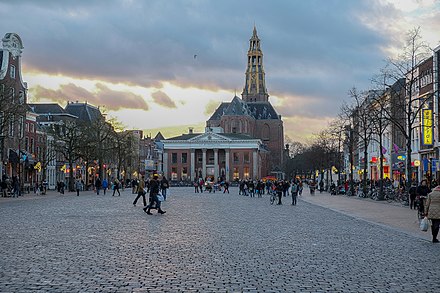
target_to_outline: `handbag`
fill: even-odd
[[[429,221],[427,217],[424,217],[420,223],[420,229],[425,232],[428,231],[429,222],[427,221]]]
[[[162,194],[158,194],[157,197],[158,201],[163,202],[164,200],[164,196]]]

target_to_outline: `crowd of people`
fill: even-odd
[[[293,205],[297,205],[297,197],[302,195],[304,184],[308,184],[311,196],[318,187],[320,192],[328,191],[332,194],[348,193],[351,185],[349,181],[339,182],[331,182],[330,186],[325,186],[324,181],[307,180],[303,181],[296,178],[291,180],[254,180],[248,179],[238,180],[238,194],[251,197],[261,197],[266,194],[275,195],[278,200],[277,204],[282,205],[282,198],[291,195]],[[137,195],[133,203],[134,207],[142,196],[144,212],[151,215],[151,209],[156,209],[160,215],[166,213],[161,208],[161,202],[166,200],[169,191],[170,183],[164,175],[161,179],[155,173],[151,179],[144,176],[139,179],[135,179],[123,181],[115,178],[109,181],[96,177],[92,185],[95,192],[99,196],[101,189],[105,195],[108,189],[113,191],[112,196],[121,195],[120,190],[127,186],[132,187],[132,193]],[[422,217],[426,216],[430,219],[433,241],[437,243],[440,224],[440,187],[434,179],[430,182],[424,178],[418,185],[415,181],[408,190],[409,198],[408,204],[410,209],[416,209]],[[204,179],[200,177],[194,180],[193,184],[195,193],[212,192],[217,192],[229,193],[230,182],[219,179],[215,181],[208,177]],[[3,176],[0,183],[1,197],[17,197],[21,195],[20,180],[16,175],[11,178]],[[405,190],[405,180],[392,180],[388,178],[383,181],[384,187],[399,190]],[[84,181],[79,177],[74,181],[74,187],[78,197],[85,188]],[[46,193],[47,183],[42,182],[34,185],[33,190],[37,195]],[[380,181],[368,180],[366,185],[370,188],[376,188],[380,187]],[[66,185],[62,180],[56,186],[58,192],[63,195]],[[362,181],[354,181],[353,186],[359,188],[364,185]],[[147,193],[149,197],[148,205],[146,197]]]

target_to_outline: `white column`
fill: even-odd
[[[258,157],[257,150],[253,150],[253,179],[257,179],[258,175]]]
[[[226,168],[225,173],[226,173],[225,175],[226,179],[224,180],[229,181],[230,181],[230,169],[229,165],[230,155],[230,150],[228,149],[224,150],[226,151],[225,162],[225,170]]]
[[[215,177],[214,181],[216,181],[218,179],[219,175],[219,171],[218,156],[218,149],[214,149],[214,177]]]
[[[203,148],[205,149],[202,149],[202,174],[204,180],[206,177],[206,153],[207,149]]]
[[[163,153],[163,172],[164,176],[166,176],[167,178],[171,178],[170,177],[168,173],[168,152],[164,150]]]
[[[195,150],[193,149],[191,149],[190,160],[190,176],[191,180],[193,180],[197,177],[195,173]]]

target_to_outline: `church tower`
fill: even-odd
[[[258,37],[256,28],[254,25],[253,34],[249,42],[250,42],[249,49],[247,55],[248,60],[247,65],[245,85],[243,91],[242,95],[242,99],[246,102],[268,102],[268,95],[265,83],[265,73],[263,67],[263,54],[260,45],[260,40]]]

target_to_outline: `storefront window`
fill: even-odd
[[[177,167],[172,167],[171,176],[171,180],[177,180]]]
[[[250,178],[249,167],[244,167],[244,178],[246,179]]]
[[[236,167],[234,167],[233,172],[233,176],[234,180],[240,179],[239,176],[239,169]]]
[[[182,167],[181,179],[184,180],[186,180],[188,177],[188,168],[186,167]]]

